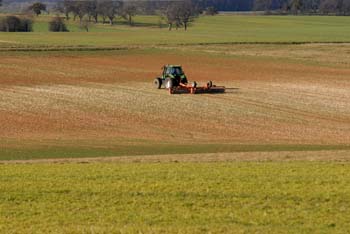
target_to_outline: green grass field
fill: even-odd
[[[0,165],[0,233],[7,233],[270,233],[346,233],[350,228],[349,222],[350,214],[350,189],[349,164],[337,163],[305,162],[283,163],[251,163],[228,163],[128,164],[66,164],[56,165],[50,164],[28,165]]]
[[[0,45],[3,47],[16,46],[14,47],[39,46],[95,46],[93,47],[104,46],[155,45],[164,44],[170,45],[183,44],[218,43],[288,43],[323,42],[350,42],[350,17],[316,16],[226,16],[220,15],[211,17],[199,17],[192,25],[187,32],[182,29],[169,32],[163,23],[164,28],[159,28],[159,17],[153,16],[139,16],[135,18],[135,27],[129,27],[121,20],[117,21],[115,26],[104,25],[100,24],[91,26],[90,32],[83,32],[78,26],[77,22],[69,21],[68,28],[72,31],[69,33],[48,33],[47,24],[48,16],[43,16],[33,20],[37,22],[34,26],[34,32],[30,33],[0,33]]]

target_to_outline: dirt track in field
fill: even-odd
[[[217,142],[259,144],[291,143],[296,144],[350,144],[350,68],[335,68],[273,60],[207,55],[193,53],[182,56],[167,50],[159,53],[138,52],[119,52],[113,52],[85,54],[65,54],[53,53],[49,55],[35,54],[2,55],[0,66],[0,139],[35,139],[39,140],[52,139],[96,139],[111,138],[142,139],[154,141],[165,140],[169,142],[182,143]],[[204,82],[212,80],[229,88],[225,94],[207,95],[179,95],[169,96],[165,90],[154,90],[151,84],[152,79],[159,74],[162,63],[182,64],[190,79]]]

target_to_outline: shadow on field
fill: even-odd
[[[167,28],[168,26],[168,24],[160,22],[156,23],[139,22],[133,22],[130,26],[129,22],[125,21],[121,21],[123,22],[119,22],[119,25],[122,25],[134,27],[143,27],[160,28]]]
[[[208,94],[215,95],[229,93],[236,93],[241,89],[237,88],[225,88],[225,90],[220,89],[214,90],[214,89],[209,91],[197,90],[195,94]],[[176,95],[183,94],[189,94],[190,96],[190,92],[186,90],[177,90],[172,94]]]
[[[239,88],[226,88],[225,92],[228,93],[236,93],[241,89]]]

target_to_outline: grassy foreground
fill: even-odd
[[[313,162],[269,163],[242,162],[229,164],[215,163],[139,164],[74,164],[0,165],[0,233],[161,233],[293,233],[346,233],[350,228],[349,222],[350,214],[350,179],[349,174],[350,164]]]

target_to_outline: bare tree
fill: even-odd
[[[168,25],[169,32],[170,31],[171,31],[173,27],[174,24],[176,24],[177,29],[180,23],[180,20],[178,16],[178,8],[179,10],[177,3],[172,3],[174,4],[169,4],[167,8],[165,9],[164,13],[164,17]]]
[[[68,32],[68,30],[64,22],[64,19],[58,16],[56,17],[54,17],[49,23],[49,31],[52,32]]]
[[[106,22],[107,16],[108,6],[107,1],[98,1],[97,4],[97,9],[96,9],[98,16],[99,14],[102,18],[103,22],[104,25]]]
[[[79,14],[79,6],[76,2],[72,1],[69,6],[69,13],[72,13],[73,15],[73,20],[75,21]]]
[[[218,14],[218,12],[216,8],[212,6],[206,8],[204,13],[206,14],[204,15],[208,15],[212,16]]]
[[[89,20],[91,23],[91,19],[93,18],[96,24],[98,22],[98,18],[97,5],[97,0],[90,0],[92,1],[87,1],[86,4],[86,9]]]
[[[97,13],[101,15],[103,20],[103,23],[105,23],[106,19],[108,19],[111,26],[112,25],[113,25],[114,20],[119,13],[120,15],[123,4],[121,1],[103,0],[102,0],[97,3]]]
[[[90,22],[88,19],[84,19],[80,24],[80,28],[86,31],[87,32],[89,32]]]
[[[269,12],[271,10],[272,4],[272,0],[255,0],[254,5],[254,10],[259,11],[264,11]]]
[[[42,11],[46,11],[46,5],[40,2],[36,2],[34,3],[31,5],[30,5],[28,9],[31,11],[32,11],[37,15],[35,16],[39,16],[40,15]]]
[[[290,8],[293,13],[294,14],[298,14],[298,12],[302,9],[303,5],[303,4],[302,0],[291,0],[290,3]]]
[[[327,14],[336,12],[337,10],[337,4],[338,6],[337,0],[322,0],[320,6],[320,10],[323,14]]]
[[[320,0],[309,0],[305,1],[305,0],[301,3],[303,3],[303,6],[302,7],[304,12],[315,13],[317,13],[318,10],[320,5]]]
[[[116,17],[117,11],[116,4],[112,1],[108,1],[107,3],[107,7],[105,8],[106,12],[105,12],[107,17],[109,20],[110,25],[113,25],[114,19]]]
[[[179,7],[181,7],[180,8],[178,12],[180,21],[183,25],[185,29],[186,30],[187,30],[188,24],[189,22],[193,21],[193,20],[196,15],[195,7],[194,6],[192,2],[188,0],[182,2]]]
[[[350,0],[346,0],[342,2],[341,10],[343,15],[349,15],[350,13]]]
[[[79,21],[81,25],[83,22],[82,23],[84,16],[88,14],[88,2],[86,1],[78,1],[74,4],[76,4],[77,14],[78,18],[79,16]]]
[[[134,17],[136,15],[137,11],[137,9],[135,5],[128,4],[124,6],[122,12],[122,17],[127,20],[129,25],[131,26],[133,24],[132,17]]]
[[[178,1],[171,4],[165,9],[164,16],[169,26],[169,30],[172,30],[173,25],[175,24],[177,30],[180,26],[184,26],[185,30],[187,30],[189,22],[193,21],[195,16],[198,14],[194,5],[191,0],[185,0],[181,1]]]
[[[74,2],[70,0],[64,0],[62,1],[58,1],[55,7],[55,11],[56,11],[65,15],[66,20],[69,20],[69,14],[73,12],[74,8]]]

